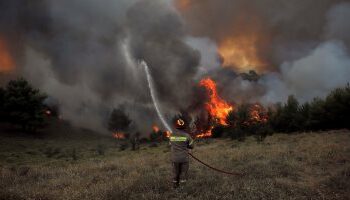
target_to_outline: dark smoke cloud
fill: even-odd
[[[16,47],[15,53],[22,56],[17,57],[19,73],[27,78],[36,86],[42,89],[59,102],[63,117],[72,121],[76,124],[99,130],[105,130],[104,124],[112,107],[122,105],[142,131],[148,131],[153,123],[158,123],[148,91],[143,69],[138,66],[138,61],[143,59],[148,62],[155,80],[158,91],[158,95],[163,103],[166,111],[177,110],[181,106],[185,106],[191,95],[192,77],[196,72],[196,68],[199,62],[200,55],[184,42],[185,33],[181,19],[169,2],[160,0],[139,1],[135,0],[109,0],[102,2],[91,0],[40,0],[32,2],[17,0],[12,1],[1,1],[0,7],[2,12],[0,14],[0,33]]]
[[[112,108],[121,105],[134,121],[133,128],[145,133],[149,131],[154,123],[160,124],[152,104],[143,70],[138,63],[142,58],[149,64],[163,111],[169,116],[181,110],[195,111],[203,107],[204,93],[203,88],[196,87],[199,80],[205,76],[213,77],[218,83],[219,93],[230,102],[259,102],[268,103],[285,100],[289,94],[294,94],[301,100],[305,101],[317,96],[324,96],[333,88],[342,86],[349,82],[350,58],[349,60],[350,30],[349,20],[350,4],[344,0],[314,0],[293,2],[286,0],[247,1],[239,0],[191,0],[187,10],[179,12],[174,5],[179,0],[106,0],[102,2],[94,0],[38,0],[34,1],[13,0],[0,2],[0,37],[5,39],[11,45],[9,50],[15,59],[17,67],[16,74],[25,77],[32,83],[47,93],[59,103],[63,118],[67,119],[78,125],[105,132],[105,123]],[[224,37],[237,34],[241,31],[256,31],[263,35],[264,41],[257,41],[258,55],[270,64],[269,70],[258,80],[250,81],[231,69],[221,67],[222,60],[217,53],[217,45]],[[332,74],[332,79],[327,77]]]
[[[186,34],[181,20],[174,10],[166,4],[159,6],[155,0],[151,3],[145,1],[141,1],[129,10],[127,23],[130,24],[128,35],[129,35],[133,54],[139,59],[144,59],[150,67],[158,89],[160,99],[171,104],[171,105],[178,109],[189,104],[188,97],[192,96],[190,93],[194,83],[192,78],[196,73],[200,57],[199,52],[195,51],[184,42]],[[160,10],[157,12],[153,11]]]

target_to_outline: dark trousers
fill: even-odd
[[[180,180],[182,182],[187,180],[188,176],[189,163],[187,162],[174,162],[172,163],[173,167],[173,182],[177,184],[179,184]]]

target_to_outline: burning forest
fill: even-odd
[[[136,0],[129,1],[121,0],[102,3],[90,2],[82,4],[78,1],[66,1],[40,0],[30,4],[15,0],[0,3],[0,9],[4,11],[0,15],[0,82],[4,87],[8,80],[23,77],[35,87],[47,94],[49,106],[59,107],[59,117],[77,126],[108,134],[117,132],[108,128],[108,119],[114,109],[122,109],[132,122],[127,128],[129,132],[139,132],[143,135],[148,135],[155,123],[163,131],[170,131],[159,118],[152,101],[147,85],[147,78],[144,70],[139,63],[144,60],[148,65],[158,102],[158,106],[166,121],[184,111],[190,116],[193,135],[209,137],[216,126],[229,127],[227,119],[230,115],[238,115],[240,106],[247,104],[251,118],[241,123],[250,125],[253,121],[267,123],[269,117],[258,115],[268,109],[276,110],[278,103],[285,104],[291,94],[302,104],[311,101],[315,98],[324,98],[334,89],[346,86],[350,78],[349,37],[349,26],[346,20],[349,14],[350,6],[348,2],[341,0],[308,1],[296,5],[286,0],[280,1],[269,0],[264,4],[259,1],[193,0],[140,1]],[[314,9],[314,4],[318,4],[318,9]]]
[[[0,0],[0,199],[223,199],[349,199],[350,149],[349,139],[350,119],[350,0],[306,0],[302,1],[276,0],[109,0],[102,1],[84,0]]]
[[[227,2],[223,0],[216,1],[184,0],[150,1],[111,1],[105,5],[90,2],[81,6],[78,2],[72,7],[70,1],[41,0],[32,4],[15,1],[1,3],[0,8],[5,11],[0,16],[0,68],[1,84],[5,85],[8,80],[18,77],[23,77],[48,95],[52,106],[59,107],[61,118],[75,125],[101,132],[109,132],[106,119],[114,108],[122,108],[133,123],[128,129],[132,132],[147,134],[154,123],[166,131],[154,108],[147,86],[146,75],[139,62],[143,60],[148,64],[159,106],[167,121],[173,116],[184,111],[192,118],[191,126],[195,135],[210,136],[213,128],[218,125],[228,127],[227,119],[230,113],[237,113],[239,105],[250,104],[251,118],[261,122],[268,122],[267,117],[258,116],[258,110],[274,107],[279,102],[285,103],[291,94],[302,103],[311,101],[316,97],[323,98],[335,88],[344,87],[349,81],[350,73],[348,25],[345,21],[350,7],[346,1],[336,1],[324,0],[318,3],[319,9],[314,10],[311,2],[300,5],[293,5],[286,1],[269,1],[265,6],[257,1],[248,2],[239,0]],[[206,19],[203,23],[200,19]],[[85,26],[88,22],[91,26]],[[151,19],[162,19],[157,21]]]

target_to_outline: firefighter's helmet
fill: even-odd
[[[186,125],[185,120],[179,117],[177,118],[175,118],[174,123],[175,128],[178,129],[185,129]]]

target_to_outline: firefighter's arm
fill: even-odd
[[[188,149],[193,149],[194,147],[194,141],[189,135],[188,140]]]

